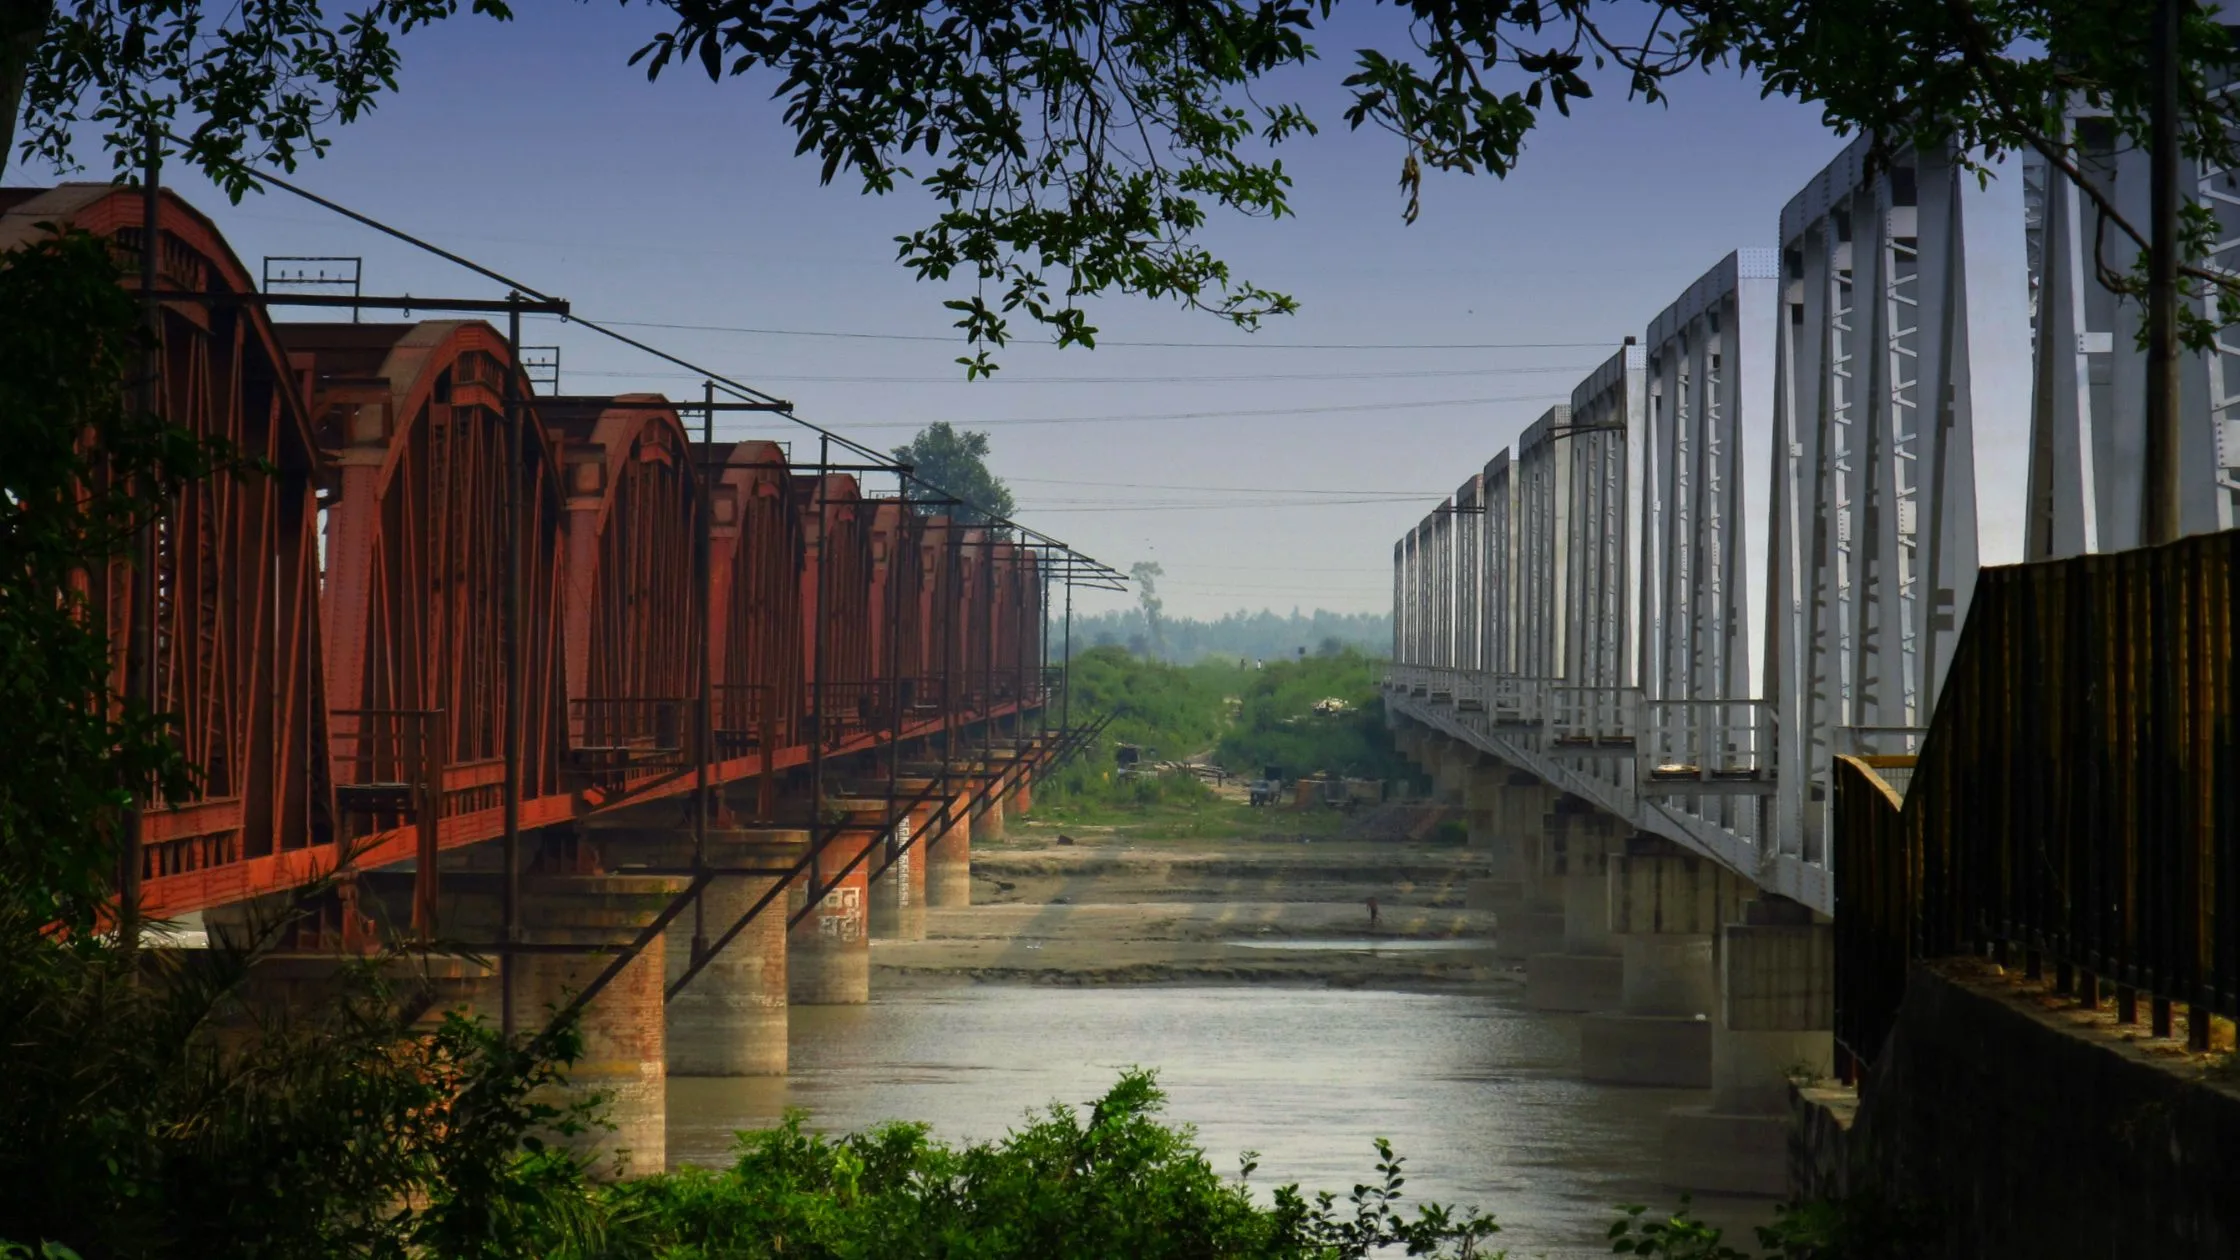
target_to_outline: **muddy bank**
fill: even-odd
[[[1519,983],[1522,978],[1491,956],[1491,916],[1464,909],[1464,885],[1486,874],[1483,856],[1452,847],[1289,837],[1138,841],[1113,830],[1068,829],[1072,844],[1059,844],[1056,829],[1032,825],[974,852],[974,907],[931,911],[927,941],[874,943],[878,987],[994,982],[1082,985],[1277,983],[1346,987],[1470,989]],[[1373,924],[1365,902],[1373,896],[1379,905]]]

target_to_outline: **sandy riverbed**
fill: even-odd
[[[873,956],[879,988],[993,981],[1079,985],[1268,982],[1355,987],[1466,989],[1520,983],[1521,976],[1493,960],[1490,915],[1463,909],[1465,882],[1485,875],[1484,857],[1458,848],[1419,843],[1259,837],[1212,840],[1135,839],[1113,829],[1067,828],[1073,844],[1061,846],[1055,826],[1018,826],[1005,841],[975,845],[972,908],[932,910],[925,942],[875,942]],[[1378,922],[1372,929],[1365,900],[1379,900]]]

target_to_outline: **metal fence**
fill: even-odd
[[[2240,532],[2220,532],[2159,547],[1984,571],[1920,757],[1838,759],[1833,850],[1838,892],[1838,1037],[1853,1055],[1870,1061],[1888,1030],[1912,959],[1985,951],[2036,972],[2050,965],[2059,983],[2095,1001],[2112,984],[2120,1019],[2136,1018],[2138,999],[2148,999],[2156,1034],[2170,1031],[2172,1004],[2192,1007],[2191,1037],[2202,1045],[2210,1014],[2240,1015],[2240,697],[2233,668],[2234,578]],[[1910,784],[1885,782],[1911,762]]]

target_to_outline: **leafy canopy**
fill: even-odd
[[[120,174],[140,166],[151,129],[170,133],[185,158],[237,198],[254,187],[250,169],[267,162],[292,171],[303,158],[322,156],[331,142],[329,124],[348,124],[372,110],[380,93],[394,90],[401,58],[396,37],[459,12],[460,0],[378,0],[335,14],[316,0],[260,0],[220,6],[192,0],[0,0],[0,171],[6,167],[21,96],[25,152],[64,170],[75,168],[80,134],[89,123]],[[512,16],[504,0],[470,0],[471,11],[503,22]]]
[[[1188,0],[1155,6],[1104,0],[926,6],[904,0],[833,0],[806,6],[748,0],[667,0],[677,22],[636,54],[652,76],[683,62],[710,76],[771,74],[802,154],[816,154],[827,182],[846,174],[877,195],[914,182],[937,202],[935,221],[898,239],[901,261],[924,279],[970,283],[972,294],[948,301],[976,355],[963,361],[977,374],[1022,318],[1066,344],[1095,344],[1085,301],[1111,293],[1175,300],[1247,327],[1296,308],[1292,298],[1237,276],[1197,239],[1215,211],[1269,220],[1290,214],[1290,179],[1274,149],[1318,130],[1303,105],[1261,93],[1321,55],[1312,37],[1334,17],[1339,0]],[[1836,131],[1868,130],[1889,148],[1948,140],[1994,155],[2030,149],[2073,172],[2078,151],[2060,116],[2071,98],[2108,110],[2124,138],[2145,141],[2149,26],[2138,6],[2095,0],[1824,0],[1658,0],[1646,5],[1600,0],[1396,0],[1389,38],[1353,52],[1344,121],[1396,136],[1405,219],[1416,217],[1426,170],[1507,175],[1546,116],[1609,85],[1656,104],[1676,76],[1699,69],[1755,72],[1768,91],[1819,104]],[[2191,0],[2181,53],[2187,146],[2218,169],[2233,166],[2235,99],[2211,90],[2240,65],[2231,36]],[[2209,239],[2199,215],[2189,244],[2196,259]],[[2111,222],[2138,237],[2112,203],[2101,203]]]
[[[103,606],[83,578],[126,550],[148,513],[150,497],[212,472],[227,452],[129,405],[125,385],[139,369],[146,334],[104,242],[71,233],[0,254],[0,504],[0,648],[0,881],[0,897],[39,919],[82,933],[94,929],[114,881],[120,827],[137,792],[177,799],[192,789],[193,772],[180,755],[168,718],[112,688],[122,656],[114,656]]]
[[[1307,1198],[1294,1186],[1276,1187],[1263,1207],[1248,1192],[1251,1154],[1234,1180],[1216,1174],[1189,1129],[1160,1123],[1163,1097],[1150,1074],[1132,1069],[1088,1109],[1054,1105],[996,1141],[955,1147],[933,1140],[923,1126],[897,1123],[835,1140],[805,1132],[798,1112],[775,1131],[741,1134],[736,1162],[730,1170],[686,1170],[624,1184],[601,1197],[607,1226],[598,1241],[569,1260],[635,1260],[640,1257],[947,1257],[953,1260],[1064,1260],[1127,1256],[1148,1260],[1225,1257],[1235,1260],[1363,1260],[1378,1253],[1460,1258],[1491,1256],[1480,1246],[1499,1229],[1491,1217],[1430,1205],[1402,1211],[1402,1161],[1379,1139],[1377,1177],[1343,1200],[1326,1193]]]
[[[936,422],[921,430],[912,441],[891,452],[898,463],[912,466],[916,478],[926,484],[911,483],[906,490],[909,497],[921,501],[917,510],[928,515],[945,514],[966,525],[988,525],[993,521],[1010,518],[1017,509],[1011,490],[986,466],[991,447],[987,433],[957,429],[947,422]],[[966,502],[959,504],[932,502],[934,495],[927,485],[935,486]]]
[[[675,22],[632,56],[652,77],[684,64],[715,78],[750,74],[771,82],[801,154],[814,155],[827,182],[847,176],[872,195],[914,186],[934,202],[932,221],[897,238],[899,260],[921,278],[965,289],[947,302],[972,353],[960,362],[979,375],[1021,321],[1063,345],[1095,345],[1089,302],[1113,294],[1179,302],[1249,328],[1297,308],[1292,297],[1239,275],[1200,239],[1216,214],[1268,220],[1290,215],[1291,180],[1277,151],[1319,130],[1304,105],[1276,94],[1318,59],[1341,0],[1101,0],[923,5],[912,0],[660,0]],[[2119,141],[2145,144],[2151,87],[2147,24],[2138,5],[2096,0],[1650,0],[1379,0],[1393,14],[1371,45],[1350,51],[1343,121],[1394,137],[1404,220],[1416,217],[1428,172],[1508,174],[1543,123],[1600,91],[1663,103],[1676,76],[1699,71],[1754,73],[1767,92],[1818,105],[1837,132],[1870,131],[1887,151],[1949,140],[1989,156],[2031,151],[2074,175],[2081,152],[2061,113],[2068,101],[2106,111]],[[331,125],[360,118],[395,81],[399,35],[458,12],[460,0],[374,0],[332,15],[316,0],[206,7],[202,0],[7,0],[0,9],[0,139],[5,146],[22,86],[28,150],[67,167],[80,122],[93,122],[120,170],[131,167],[150,124],[176,132],[188,159],[238,196],[254,186],[253,167],[323,153]],[[2188,0],[2180,52],[2185,147],[2215,170],[2240,165],[2240,97],[2216,89],[2240,72],[2240,50],[2207,8]],[[2216,237],[2206,208],[2186,219],[2186,259],[2198,264]],[[2143,231],[2114,202],[2087,188],[2112,234],[2143,244]],[[2230,279],[2194,264],[2186,272],[2195,295],[2230,292]],[[471,0],[472,12],[505,20],[502,0]],[[2110,265],[2104,279],[2129,292],[2139,283]],[[2195,318],[2185,331],[2198,345],[2208,327]]]

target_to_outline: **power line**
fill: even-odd
[[[1015,530],[1023,537],[1061,551],[1108,576],[1124,581],[1126,576],[1044,532],[1018,521],[995,514],[898,466],[884,453],[797,414],[792,403],[694,363],[679,356],[588,319],[571,315],[569,320],[610,339],[697,374],[734,397],[772,404],[770,411],[848,451],[889,466],[904,479],[915,482],[934,497],[951,499],[980,511],[991,523]],[[266,172],[239,166],[244,175],[260,179],[351,220],[473,272],[520,294],[550,302],[552,296],[491,268]]]
[[[1069,512],[1162,512],[1216,510],[1266,510],[1274,508],[1319,508],[1356,505],[1390,505],[1414,501],[1412,497],[1405,497],[1287,501],[1216,502],[1202,503],[1149,503],[1130,505],[1109,504],[1076,506],[1036,504],[1037,513]]]
[[[1287,487],[1238,487],[1098,481],[1014,476],[1003,478],[1007,483],[1064,485],[1109,488],[1147,489],[1177,491],[1198,491],[1212,493],[1268,493],[1302,495],[1334,495],[1391,494],[1412,497],[1443,497],[1448,492],[1436,491],[1387,490],[1370,488],[1332,489],[1311,489]]]
[[[1418,379],[1592,372],[1596,364],[1560,364],[1421,371],[1386,371],[1303,373],[1263,373],[1034,377],[1003,375],[970,380],[961,375],[876,376],[849,374],[756,374],[758,379],[774,382],[863,384],[1046,385],[1177,384]],[[593,369],[571,369],[570,376],[634,379],[652,377],[698,379],[698,373]]]
[[[1414,351],[1437,352],[1578,349],[1613,349],[1609,341],[1448,343],[1197,342],[1097,338],[1096,347],[1334,351]],[[612,326],[761,336],[960,344],[963,338],[953,335],[878,333],[832,330],[790,329],[645,321],[603,320]],[[1038,342],[1017,342],[1018,346],[1046,344]]]
[[[959,427],[975,429],[998,426],[1090,424],[1373,412],[1559,401],[1569,394],[1540,394],[1536,395],[1459,398],[1403,401],[1384,401],[1355,404],[1160,413],[1128,413],[1092,416],[1001,418],[951,421]],[[870,422],[852,426],[861,429],[922,429],[927,422]]]

